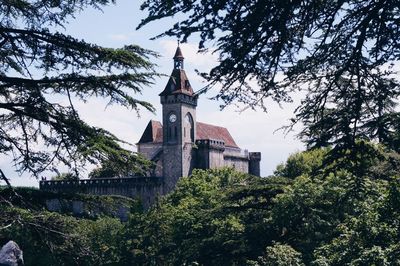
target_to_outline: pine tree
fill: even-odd
[[[158,55],[150,51],[132,44],[118,49],[106,48],[71,37],[58,31],[82,9],[91,7],[98,9],[106,5],[115,3],[115,0],[80,0],[74,1],[52,0],[3,0],[0,4],[0,155],[11,156],[19,172],[28,171],[37,177],[42,171],[56,169],[60,163],[67,165],[75,172],[79,172],[80,167],[87,162],[98,163],[108,160],[123,164],[130,162],[140,166],[144,159],[120,146],[121,142],[117,137],[103,129],[90,126],[81,119],[73,104],[73,100],[85,101],[92,97],[106,98],[110,104],[118,104],[137,111],[141,108],[153,111],[152,104],[134,98],[133,94],[140,92],[146,86],[152,84],[155,74],[150,58]],[[56,98],[64,97],[69,104],[59,104]],[[8,182],[4,174],[0,169],[1,178]]]

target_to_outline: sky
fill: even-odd
[[[284,162],[289,155],[304,149],[304,145],[295,137],[296,131],[285,135],[284,131],[275,131],[281,127],[288,124],[296,105],[300,99],[294,99],[294,103],[279,105],[271,101],[268,104],[268,113],[264,113],[261,109],[254,111],[243,106],[230,106],[222,110],[220,108],[221,102],[209,99],[217,92],[214,90],[200,96],[196,112],[197,121],[222,126],[227,128],[239,146],[250,151],[258,151],[262,153],[261,168],[261,176],[269,176],[279,163]],[[149,40],[173,24],[178,18],[168,19],[154,22],[137,31],[135,30],[141,19],[145,18],[146,13],[139,9],[140,1],[123,0],[114,5],[106,7],[101,11],[93,9],[87,9],[76,15],[75,19],[71,19],[62,32],[79,39],[106,47],[117,48],[130,44],[134,44],[158,52],[162,57],[152,60],[159,66],[155,69],[161,73],[168,75],[172,72],[173,62],[172,58],[177,46],[177,40],[166,37],[154,40]],[[157,110],[154,114],[142,108],[139,118],[135,111],[118,106],[107,106],[107,100],[96,98],[91,98],[85,103],[77,101],[73,103],[83,119],[91,125],[105,128],[123,140],[133,144],[138,141],[150,119],[161,121],[162,112],[158,94],[163,90],[169,77],[160,77],[153,86],[144,88],[141,95],[136,95],[137,98],[152,103]],[[214,54],[197,54],[197,38],[188,39],[188,43],[181,44],[181,49],[185,58],[185,70],[193,88],[196,92],[205,86],[204,81],[195,73],[196,69],[202,72],[208,72],[217,62],[218,57]],[[0,167],[11,180],[12,184],[16,186],[38,186],[38,181],[27,174],[20,175],[16,173],[8,157],[0,157]]]

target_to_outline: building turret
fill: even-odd
[[[184,58],[181,50],[179,46],[178,46],[174,56],[173,58],[174,60],[174,69],[182,69],[183,71],[184,67]]]
[[[256,176],[260,176],[260,169],[261,153],[259,152],[250,152],[249,155],[249,174],[255,175]]]

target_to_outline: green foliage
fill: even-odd
[[[395,216],[391,211],[393,206],[388,204],[390,197],[387,192],[387,186],[385,183],[383,191],[376,198],[365,203],[357,203],[362,207],[356,215],[347,218],[344,223],[338,226],[338,236],[320,247],[315,252],[317,265],[342,265],[346,264],[357,265],[398,265],[399,261],[398,252],[398,237],[400,232],[398,226],[399,219],[398,212]]]
[[[6,228],[1,230],[1,242],[3,243],[11,239],[17,242],[23,250],[26,265],[74,265],[83,264],[90,260],[91,252],[86,252],[81,237],[72,233],[78,225],[77,219],[60,215],[55,213],[41,212],[32,212],[25,209],[13,208],[2,206],[1,209],[2,212],[1,223]]]
[[[288,245],[275,244],[266,248],[265,255],[261,257],[259,257],[257,265],[264,266],[303,266],[304,264],[302,263],[301,254]]]
[[[153,164],[152,162],[147,160],[143,155],[136,153],[129,153],[127,154],[117,154],[117,156],[123,157],[116,160],[110,160],[104,161],[100,167],[96,168],[89,173],[89,178],[93,179],[98,178],[126,177],[139,176],[144,176],[148,174],[152,168]],[[120,161],[125,163],[121,165]]]
[[[127,256],[126,244],[126,240],[124,235],[125,229],[124,225],[117,219],[113,218],[101,218],[95,221],[85,220],[81,221],[75,232],[88,242],[84,243],[92,250],[91,259],[91,265],[124,265],[124,260]]]
[[[133,212],[139,212],[133,200],[121,198],[83,195],[56,194],[32,189],[21,188],[15,189],[5,188],[0,191],[0,245],[12,240],[16,241],[23,250],[26,265],[129,265],[126,261],[129,256],[126,243],[128,241],[125,236],[125,226],[120,220],[113,218],[115,214],[113,208],[119,208],[124,205]],[[90,206],[88,212],[98,212],[97,216],[91,215],[90,219],[84,219],[71,216],[69,212],[54,213],[46,211],[46,201],[50,199],[58,199],[62,205],[69,201],[81,201],[85,206]]]
[[[397,163],[390,163],[385,159],[394,157],[391,151],[389,155],[380,147],[366,144],[369,150],[367,154],[356,154],[349,152],[350,157],[338,158],[333,161],[329,159],[333,165],[324,165],[324,171],[314,174],[303,175],[295,179],[292,185],[283,193],[276,197],[276,208],[273,214],[274,219],[283,230],[281,242],[289,244],[301,253],[306,264],[311,263],[318,265],[397,265],[397,245],[399,233],[397,224],[399,220],[398,212],[393,211],[396,207],[398,183],[397,178],[391,178]],[[376,175],[376,168],[385,170]],[[386,167],[381,167],[382,163]],[[361,171],[362,167],[366,168]]]
[[[318,170],[322,170],[324,159],[327,154],[332,149],[326,148],[320,149],[314,149],[309,151],[301,152],[290,155],[285,164],[281,164],[277,166],[277,168],[274,172],[274,176],[280,176],[288,178],[293,179],[304,174],[305,175],[316,174]]]
[[[213,265],[397,265],[399,256],[399,229],[400,183],[398,178],[393,177],[398,163],[393,152],[388,152],[381,146],[360,142],[358,152],[343,151],[347,157],[333,157],[329,148],[317,149],[293,155],[276,172],[277,176],[266,178],[252,177],[234,172],[230,169],[199,171],[195,171],[191,177],[181,179],[175,191],[161,201],[146,214],[133,217],[129,225],[129,237],[131,241],[132,261],[142,265],[177,265],[188,264]],[[377,175],[377,169],[384,169]],[[361,151],[368,151],[365,155]]]
[[[79,180],[79,176],[75,175],[77,174],[71,173],[62,173],[58,174],[52,177],[51,180],[59,181],[63,180],[68,181]]]
[[[0,101],[0,155],[12,156],[17,170],[21,172],[27,171],[38,177],[40,173],[46,170],[56,170],[61,163],[78,173],[82,166],[88,162],[97,164],[110,160],[119,165],[130,163],[133,167],[139,168],[144,159],[121,147],[122,141],[106,130],[88,125],[80,117],[73,105],[75,101],[85,101],[92,97],[105,98],[111,104],[117,104],[138,111],[140,107],[154,112],[152,105],[133,96],[152,83],[156,74],[149,58],[158,55],[135,45],[129,45],[116,49],[107,48],[85,42],[59,32],[55,29],[61,28],[81,10],[90,7],[99,9],[116,1],[110,0],[46,1],[40,0],[2,1],[0,8]],[[59,101],[60,96],[66,101]],[[5,180],[6,176],[0,175]]]
[[[195,170],[191,177],[182,178],[174,191],[146,214],[139,222],[135,219],[130,222],[135,252],[134,261],[139,261],[143,264],[185,264],[196,263],[212,265],[222,265],[243,264],[246,259],[262,252],[266,243],[270,242],[267,234],[260,237],[259,233],[263,232],[265,225],[264,221],[267,217],[267,211],[270,206],[271,200],[277,193],[282,192],[282,188],[288,181],[280,179],[262,179],[235,172],[231,169],[220,169],[216,170]]]

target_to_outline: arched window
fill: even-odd
[[[184,138],[185,142],[194,142],[194,124],[192,116],[190,113],[187,113],[184,120]]]

